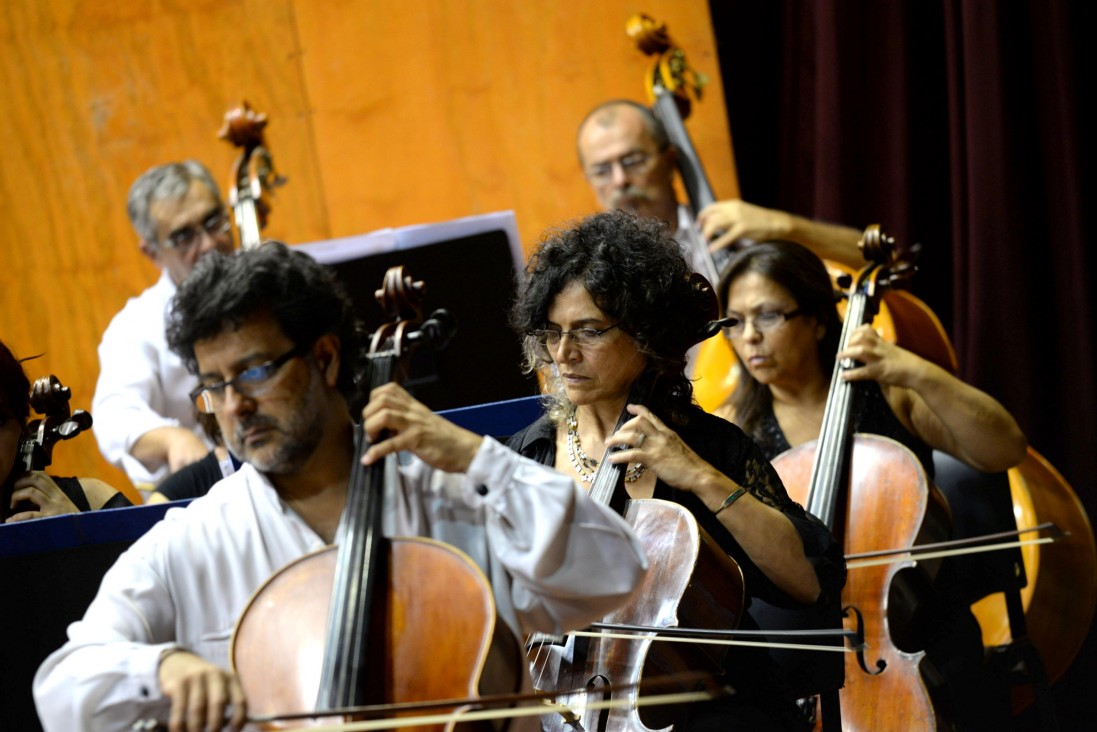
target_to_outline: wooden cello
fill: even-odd
[[[692,671],[720,675],[728,647],[655,641],[657,628],[733,629],[738,626],[745,604],[743,575],[740,566],[702,529],[688,509],[676,503],[655,499],[626,499],[625,480],[627,465],[612,463],[607,457],[619,448],[611,448],[602,456],[590,486],[591,499],[622,511],[646,552],[650,568],[641,586],[625,605],[604,618],[605,625],[652,628],[652,633],[642,633],[633,639],[567,636],[563,639],[533,636],[527,649],[534,686],[542,690],[563,692],[554,699],[565,708],[542,718],[542,731],[573,732],[577,729],[604,732],[640,732],[672,726],[677,712],[673,706],[646,707],[642,712],[635,705],[646,680]],[[590,700],[622,699],[630,703],[609,710],[591,711],[585,708]],[[712,295],[711,321],[719,314],[714,292],[702,276],[694,275],[694,286]],[[639,382],[634,387],[628,403],[641,401],[645,390]],[[623,410],[614,429],[615,433],[632,415]]]
[[[272,156],[264,138],[264,130],[268,123],[267,114],[255,112],[245,100],[242,105],[227,112],[218,136],[241,151],[233,166],[231,183],[228,189],[229,203],[232,207],[242,250],[256,249],[262,242],[261,231],[265,226],[270,212],[269,198],[275,189],[285,183],[285,178],[278,174],[274,167]]]
[[[946,536],[942,501],[915,455],[891,439],[869,435],[853,435],[850,419],[854,387],[840,376],[850,364],[837,361],[834,367],[819,440],[800,445],[772,461],[791,497],[827,524],[843,543],[845,555],[885,547],[907,547]],[[847,657],[844,689],[840,692],[843,730],[934,729],[939,721],[919,668],[924,655],[912,622],[918,608],[919,590],[930,580],[910,561],[851,571],[841,597],[846,618],[861,625],[864,638],[873,656],[871,672],[861,658],[861,669]],[[875,261],[859,274],[850,290],[839,350],[845,347],[853,330],[872,319],[872,311],[884,288],[892,284],[893,242],[871,226],[862,244],[867,257]]]
[[[699,99],[707,77],[690,67],[683,50],[674,44],[665,25],[642,13],[629,17],[625,29],[642,53],[656,59],[644,80],[655,117],[664,125],[671,143],[676,147],[679,170],[694,216],[717,199],[684,123],[692,106],[691,95]],[[934,313],[918,298],[903,290],[895,290],[885,294],[873,320],[873,325],[885,340],[902,346],[954,373],[958,370],[955,352],[944,329]],[[725,402],[734,390],[737,381],[738,367],[733,351],[722,334],[701,343],[694,370],[694,394],[701,407],[711,412]],[[711,266],[703,273],[716,286],[735,249],[726,248],[711,254]],[[828,260],[826,264],[836,282],[842,274],[854,274],[843,265]]]
[[[381,527],[386,481],[393,478],[395,456],[376,466],[363,468],[359,461],[370,443],[359,427],[356,458],[335,546],[304,556],[276,574],[256,592],[239,621],[232,640],[231,660],[247,695],[250,712],[262,716],[333,710],[331,716],[346,719],[346,708],[472,698],[479,693],[489,649],[495,640],[495,609],[492,591],[479,567],[459,550],[429,538],[384,538]],[[436,347],[449,338],[439,317],[420,325],[416,298],[423,286],[404,276],[400,267],[386,273],[385,287],[377,296],[397,317],[374,333],[369,362],[370,387],[392,381],[400,358],[418,343]],[[454,723],[415,725],[422,730],[452,729]],[[290,722],[277,727],[299,726],[301,722]],[[515,664],[520,653],[514,645]]]

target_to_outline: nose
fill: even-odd
[[[247,415],[254,411],[255,402],[252,398],[240,392],[232,385],[226,385],[223,393],[220,413],[224,415]]]
[[[610,169],[610,181],[612,186],[617,187],[623,187],[628,185],[630,181],[628,172],[625,167],[618,161],[612,161]]]
[[[762,332],[756,328],[753,318],[746,318],[744,322],[742,339],[745,341],[756,342],[762,338]]]
[[[569,333],[563,333],[555,347],[554,360],[559,363],[571,360],[578,354],[580,350],[574,343]]]
[[[198,227],[198,244],[195,248],[200,256],[216,249],[220,249],[221,241],[220,235],[216,235],[210,232],[203,227]]]

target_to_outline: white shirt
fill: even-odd
[[[187,395],[197,384],[196,378],[189,373],[179,357],[168,348],[165,331],[167,312],[177,287],[165,270],[157,283],[129,301],[113,319],[104,334],[99,347],[100,373],[92,403],[93,428],[102,454],[112,464],[122,469],[134,484],[158,484],[170,473],[166,463],[155,471],[150,471],[129,453],[137,440],[148,431],[158,427],[181,426],[191,430],[212,448],[212,445],[198,424],[194,406]]]
[[[718,277],[708,245],[702,236],[688,206],[679,204],[678,209],[678,223],[674,238],[678,242],[683,254],[694,270],[707,278],[715,289],[718,284]]]
[[[678,243],[683,255],[690,264],[694,271],[704,275],[715,289],[718,285],[718,278],[712,256],[708,250],[708,246],[699,230],[688,206],[679,204],[678,209],[678,227],[674,235],[674,240]],[[696,376],[694,372],[697,364],[697,360],[701,345],[697,344],[690,348],[687,353],[686,376],[691,379]]]
[[[129,729],[137,719],[166,719],[169,703],[159,689],[157,672],[160,655],[167,648],[181,646],[227,668],[230,634],[249,597],[270,575],[293,560],[325,544],[280,498],[268,480],[248,464],[187,507],[169,510],[164,519],[123,553],[107,574],[85,617],[68,628],[69,641],[41,664],[34,681],[34,696],[46,732]],[[528,632],[558,632],[585,626],[622,604],[643,577],[647,565],[641,548],[623,520],[606,507],[596,504],[566,476],[523,457],[487,437],[466,475],[442,473],[413,458],[401,468],[399,485],[386,500],[385,532],[389,535],[427,535],[454,545],[469,554],[491,580],[498,612],[520,639]]]

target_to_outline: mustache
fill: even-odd
[[[234,430],[234,436],[238,442],[243,440],[243,436],[252,429],[259,428],[272,428],[277,429],[278,425],[277,421],[270,417],[265,415],[251,415],[237,424]]]
[[[635,208],[635,204],[640,203],[650,203],[652,199],[645,189],[633,186],[629,186],[625,188],[613,191],[610,196],[610,202],[613,208],[620,209],[631,210]]]

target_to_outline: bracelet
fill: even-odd
[[[748,490],[744,487],[740,487],[729,495],[717,509],[713,512],[715,516],[731,505],[744,495]]]

